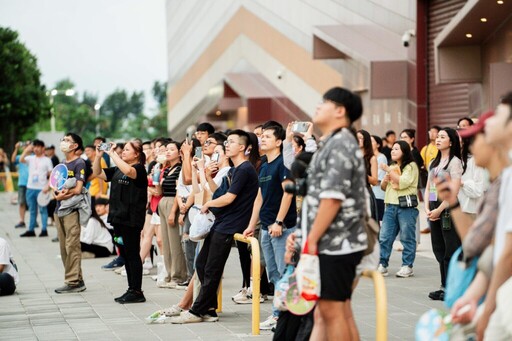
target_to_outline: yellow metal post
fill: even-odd
[[[362,275],[373,280],[376,302],[376,334],[375,341],[387,341],[387,297],[385,282],[383,277],[381,273],[377,271],[373,270],[364,270]]]
[[[218,306],[216,310],[217,313],[222,312],[222,280],[221,278],[217,292],[217,294]]]

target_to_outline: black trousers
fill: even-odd
[[[246,243],[235,241],[237,247],[239,252],[239,256],[242,273],[243,277],[242,288],[249,288],[250,286],[250,281],[251,261],[251,257],[250,252]]]
[[[13,277],[10,274],[6,273],[0,273],[0,296],[4,296],[11,295],[15,292],[16,288],[15,282]]]
[[[90,252],[94,254],[96,258],[110,257],[111,253],[106,247],[101,246],[92,244],[88,244],[81,242],[81,248],[82,252]]]
[[[453,254],[461,245],[461,241],[456,231],[453,221],[451,221],[451,229],[443,229],[442,224],[442,217],[445,212],[441,213],[441,218],[435,221],[429,221],[431,232],[431,239],[433,252],[439,265],[441,278],[441,284],[444,288],[446,285],[446,278],[448,270],[448,265]],[[429,202],[430,211],[436,208],[441,204],[437,202]]]
[[[125,260],[125,269],[127,274],[128,288],[137,291],[141,291],[142,281],[142,274],[143,270],[142,263],[140,256],[140,238],[141,228],[138,228],[130,226],[124,226],[114,225],[115,234],[122,237],[124,247],[119,248],[120,254]]]
[[[233,240],[233,234],[226,234],[215,231],[211,231],[205,240],[202,248],[196,260],[196,269],[197,275],[201,283],[201,287],[200,292],[191,309],[190,312],[196,315],[204,315],[210,310],[217,309],[217,291],[223,274],[224,268],[230,252]]]

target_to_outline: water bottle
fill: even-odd
[[[161,171],[160,168],[160,164],[158,163],[154,166],[153,171],[153,182],[154,184],[158,184],[160,181],[160,175]]]
[[[124,239],[120,236],[116,237],[114,237],[114,242],[119,245],[124,245],[123,240]]]

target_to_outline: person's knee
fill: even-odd
[[[318,310],[320,314],[322,319],[327,323],[341,318],[345,318],[343,302],[323,300],[319,300],[318,304],[316,309]]]
[[[6,273],[0,273],[0,296],[12,295],[15,291],[16,290],[16,286],[14,280],[14,278],[10,275]]]

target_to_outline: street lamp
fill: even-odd
[[[100,135],[99,118],[101,105],[100,103],[96,103],[94,106],[95,114],[96,124],[95,128],[95,132],[96,136],[98,136]]]
[[[51,115],[50,119],[51,131],[52,133],[56,131],[55,124],[56,124],[55,119],[55,114],[53,105],[54,103],[54,97],[58,95],[72,96],[76,93],[74,89],[69,89],[61,90],[57,89],[53,89],[49,92],[50,100],[50,104],[51,108],[50,111]]]

